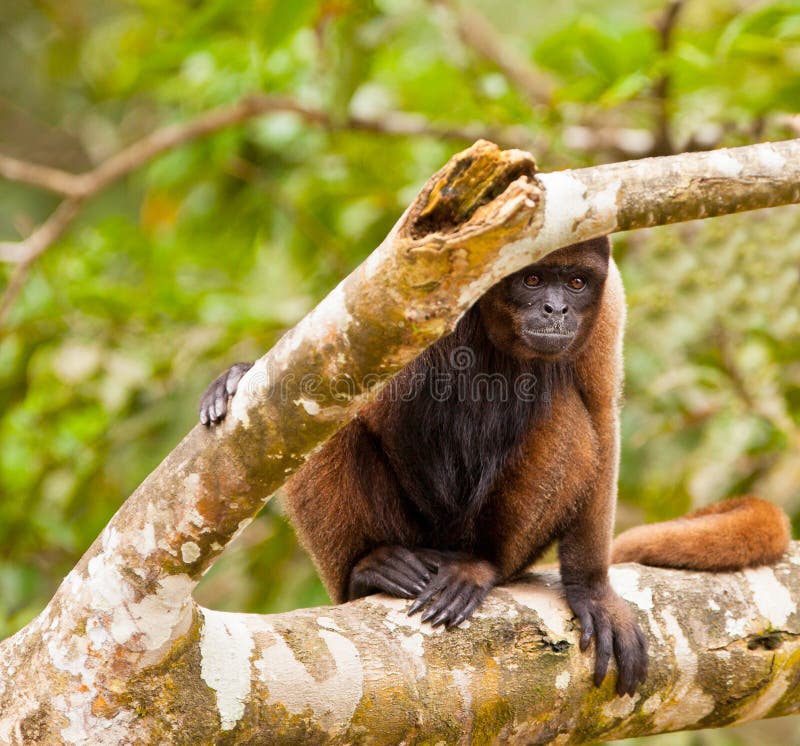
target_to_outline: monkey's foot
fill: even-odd
[[[637,686],[645,682],[648,664],[647,643],[630,607],[606,584],[599,586],[569,585],[565,588],[568,602],[581,627],[580,649],[585,652],[593,636],[595,640],[595,667],[594,682],[599,687],[605,679],[612,651],[616,660],[618,671],[616,690],[619,695],[628,694],[632,696]]]
[[[458,559],[440,562],[437,573],[409,609],[409,616],[416,613],[425,607],[425,612],[421,618],[423,622],[430,621],[433,627],[443,624],[449,628],[458,625],[470,617],[498,581],[497,571],[489,562],[473,559]]]
[[[209,386],[201,399],[199,410],[199,417],[202,424],[207,426],[217,424],[223,420],[227,412],[229,399],[235,394],[242,376],[252,367],[254,363],[236,363],[224,373],[214,380]]]
[[[403,598],[414,598],[424,590],[431,577],[431,573],[424,563],[416,556],[415,551],[398,545],[380,546],[367,555],[355,565],[351,572],[348,599],[353,599],[381,591]]]

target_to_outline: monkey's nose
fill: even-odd
[[[543,304],[543,310],[547,315],[551,315],[556,312],[556,308],[551,304],[547,302]],[[568,308],[565,304],[560,310],[561,315],[566,315],[568,311]]]

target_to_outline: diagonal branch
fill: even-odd
[[[74,174],[64,170],[17,159],[13,157],[0,153],[0,177],[7,180],[26,184],[62,195],[77,195],[80,190],[80,175]]]

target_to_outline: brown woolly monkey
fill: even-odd
[[[609,585],[618,464],[624,294],[607,238],[598,238],[559,250],[494,285],[459,322],[455,329],[399,372],[372,402],[322,446],[287,483],[288,512],[335,602],[342,602],[379,591],[414,600],[409,613],[424,610],[423,620],[454,627],[470,617],[492,587],[520,573],[557,540],[565,595],[581,626],[581,650],[595,637],[595,683],[602,683],[613,651],[618,669],[617,692],[632,694],[647,674],[646,642],[632,611]],[[777,508],[751,498],[716,506],[679,521],[635,529],[619,538],[615,558],[670,566],[723,570],[776,561],[788,543],[787,519]],[[201,401],[200,418],[205,425],[220,422],[248,364],[237,364],[213,382]]]

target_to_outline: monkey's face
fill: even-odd
[[[600,238],[563,248],[501,281],[487,292],[479,302],[481,315],[492,343],[501,350],[519,359],[534,359],[555,360],[573,355],[586,340],[596,317],[608,269],[610,250],[607,238]]]

